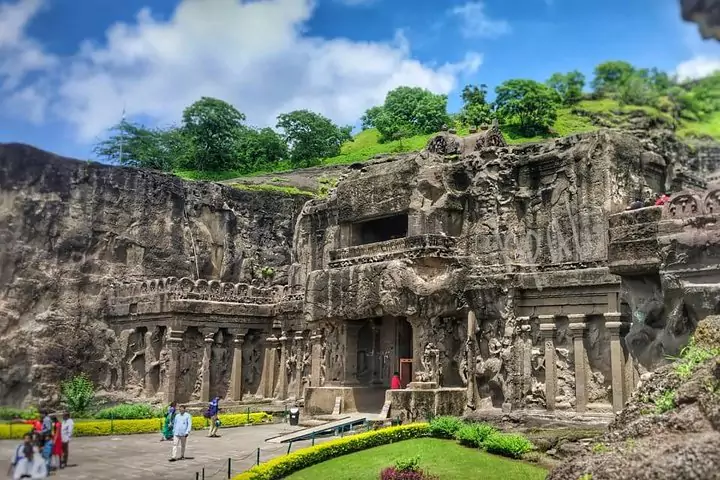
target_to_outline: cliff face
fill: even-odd
[[[246,192],[211,183],[186,182],[176,177],[128,168],[120,168],[59,157],[26,145],[4,144],[0,146],[0,343],[4,346],[0,354],[0,404],[20,404],[33,398],[53,402],[57,397],[57,382],[81,367],[103,387],[112,382],[111,372],[124,354],[118,351],[116,334],[103,320],[103,289],[111,284],[135,279],[177,276],[257,284],[286,284],[295,219],[308,197],[265,192]]]

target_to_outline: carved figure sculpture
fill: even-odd
[[[431,382],[440,383],[440,360],[439,362],[440,352],[433,343],[428,343],[425,347],[421,358],[421,362],[423,370],[416,373],[416,379],[421,382]]]

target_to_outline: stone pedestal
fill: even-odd
[[[166,340],[169,356],[169,361],[167,370],[166,387],[166,403],[171,403],[176,400],[176,389],[179,366],[179,354],[180,344],[183,339],[184,330],[169,327],[167,330],[167,335]]]
[[[210,402],[210,369],[212,350],[212,346],[214,342],[214,337],[217,330],[210,328],[199,329],[204,338],[204,350],[202,362],[201,387],[200,400],[203,402]]]
[[[425,382],[415,381],[417,382],[412,382],[407,385],[407,389],[416,390],[430,390],[439,388],[437,382]]]
[[[587,411],[587,371],[586,354],[584,340],[584,332],[586,328],[586,319],[585,315],[579,314],[567,315],[570,322],[569,328],[573,341],[574,362],[575,376],[576,410],[579,414]]]
[[[228,397],[231,400],[241,401],[242,397],[242,371],[243,365],[242,348],[247,330],[243,329],[244,330],[231,330],[230,332],[233,336],[233,343],[234,349],[229,392]]]
[[[556,406],[557,386],[556,352],[555,347],[555,339],[556,327],[554,315],[539,315],[540,325],[540,330],[544,346],[545,378],[545,385],[546,407],[548,411],[554,411]]]
[[[620,337],[622,332],[623,324],[621,321],[621,313],[617,312],[604,314],[605,320],[605,326],[610,335],[611,370],[612,374],[612,397],[613,411],[617,413],[624,407],[624,398],[623,391],[625,371],[625,358]]]

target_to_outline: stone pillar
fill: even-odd
[[[243,356],[242,348],[247,330],[248,329],[234,329],[229,331],[233,336],[233,341],[234,349],[229,392],[228,399],[238,401],[242,400],[242,387],[243,374],[242,370],[243,366]]]
[[[275,397],[279,399],[284,399],[287,397],[288,377],[287,362],[289,354],[288,353],[292,336],[292,331],[289,336],[284,332],[282,332],[281,336],[278,340],[280,345],[280,363],[277,382],[277,385],[275,393]]]
[[[170,403],[176,400],[176,389],[177,379],[179,372],[179,353],[180,345],[183,339],[184,329],[168,327],[166,340],[169,354],[169,361],[167,370],[166,389],[166,403]]]
[[[343,327],[343,336],[345,347],[345,353],[344,370],[341,384],[350,386],[358,384],[357,375],[357,336],[362,325],[354,322],[345,321]]]
[[[584,340],[584,332],[586,328],[586,316],[583,314],[568,314],[569,326],[573,341],[575,380],[576,406],[577,413],[584,413],[587,409],[587,371],[586,356]]]
[[[517,396],[518,408],[522,408],[524,398],[530,393],[532,386],[532,349],[531,326],[531,320],[529,316],[517,317],[517,323],[520,330],[520,334],[517,341],[518,348],[517,349],[517,369],[519,377]]]
[[[264,361],[259,390],[262,394],[264,398],[272,398],[274,393],[275,381],[275,372],[277,361],[277,353],[278,339],[272,334],[266,340]]]
[[[310,337],[311,347],[311,365],[310,386],[315,387],[322,386],[321,376],[323,356],[322,353],[322,348],[323,336],[321,330],[315,330]]]
[[[371,324],[372,338],[371,361],[372,374],[371,381],[372,384],[381,384],[381,376],[379,373],[381,363],[379,360],[379,350],[380,352],[379,338],[380,328],[373,320]]]
[[[466,402],[466,407],[471,410],[475,410],[478,406],[479,396],[477,385],[476,359],[479,351],[476,338],[477,324],[477,319],[474,311],[470,307],[467,314],[467,335],[465,348],[466,349],[467,377]]]
[[[202,371],[201,375],[202,381],[200,399],[203,402],[210,402],[210,372],[212,347],[217,329],[213,328],[201,328],[200,331],[204,338],[204,352],[202,362]]]
[[[611,360],[612,384],[612,402],[614,412],[618,412],[623,409],[624,403],[623,386],[624,382],[625,358],[620,337],[623,324],[621,321],[621,313],[618,312],[604,313],[605,321],[605,326],[610,335],[611,342],[610,346]]]
[[[556,327],[554,315],[539,315],[540,325],[540,331],[543,339],[544,347],[545,377],[545,385],[546,407],[548,411],[555,411],[557,391],[557,379],[556,360],[555,339]]]
[[[415,316],[411,317],[406,317],[412,328],[412,338],[413,356],[412,371],[413,381],[416,374],[422,370],[422,365],[421,361],[424,347],[421,329],[422,329],[422,320],[418,317]]]
[[[302,398],[304,391],[304,386],[303,375],[306,366],[305,362],[306,354],[306,350],[309,346],[305,343],[305,338],[302,331],[297,331],[293,339],[293,341],[296,346],[297,357],[295,366],[296,370],[295,377],[296,375],[295,390],[294,395],[296,399]]]

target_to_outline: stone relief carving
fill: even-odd
[[[422,370],[416,373],[416,380],[422,382],[433,382],[440,385],[441,379],[440,349],[436,348],[434,343],[427,343],[422,353],[421,360]]]

